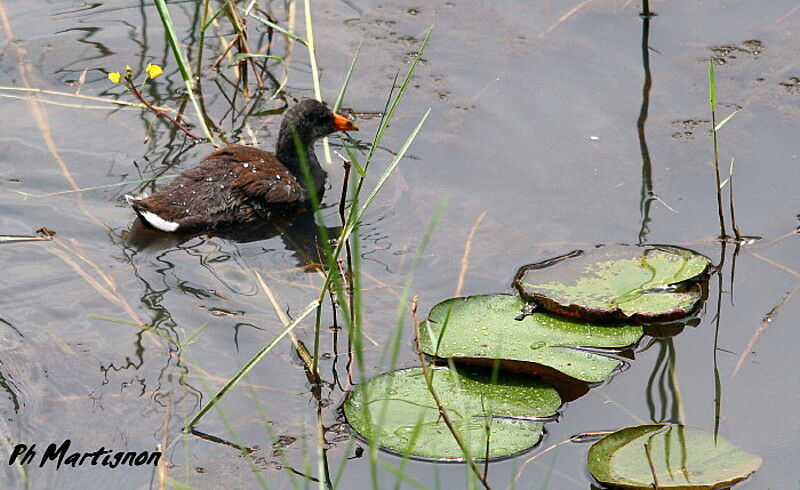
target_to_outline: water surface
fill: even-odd
[[[432,114],[409,153],[368,212],[361,227],[367,376],[390,370],[385,352],[394,331],[397,303],[427,225],[444,198],[447,204],[422,257],[410,292],[419,296],[421,312],[455,294],[466,240],[477,222],[461,295],[508,291],[514,271],[521,265],[600,243],[668,243],[690,247],[720,261],[709,120],[707,62],[715,57],[720,117],[742,109],[719,133],[723,168],[734,158],[736,219],[743,233],[764,238],[737,251],[728,245],[721,280],[714,276],[699,324],[639,352],[628,370],[563,408],[563,416],[534,452],[489,466],[493,488],[506,488],[518,474],[517,488],[589,488],[593,481],[584,469],[587,445],[565,444],[522,467],[530,456],[577,433],[684,417],[688,424],[713,430],[718,413],[720,432],[747,451],[764,456],[764,465],[742,488],[791,488],[800,478],[794,459],[798,425],[798,295],[790,296],[751,345],[763,318],[798,282],[798,131],[800,104],[798,33],[800,15],[794,2],[656,2],[650,7],[658,14],[644,23],[640,3],[627,1],[563,2],[398,2],[315,1],[313,5],[323,97],[334,100],[359,41],[364,47],[344,104],[358,113],[381,111],[397,70],[403,72],[429,26],[435,24],[431,41],[375,162],[381,171],[429,106]],[[94,109],[19,100],[26,93],[0,89],[0,234],[23,235],[45,226],[57,232],[54,242],[1,244],[0,323],[3,441],[45,444],[70,438],[79,450],[165,450],[170,478],[199,488],[254,487],[259,484],[242,453],[230,444],[180,433],[182,423],[282,327],[254,272],[260,272],[284,310],[293,316],[318,294],[321,277],[305,266],[314,259],[315,226],[307,217],[292,224],[285,236],[267,230],[241,241],[206,236],[141,249],[125,239],[134,219],[122,196],[149,187],[137,181],[184,170],[210,150],[137,109]],[[39,1],[0,3],[8,22],[2,29],[0,84],[132,100],[104,74],[130,64],[138,75],[148,62],[164,64],[166,73],[145,91],[152,101],[178,108],[183,85],[150,2],[111,2],[84,4]],[[197,428],[228,442],[252,448],[255,464],[271,487],[293,486],[274,448],[283,447],[290,467],[316,475],[316,399],[287,338],[247,377],[253,388],[238,387]],[[371,488],[368,457],[359,457],[337,410],[346,389],[346,337],[325,329],[322,408],[331,472],[347,461],[341,488]],[[30,488],[144,488],[158,485],[159,476],[150,468],[29,468]],[[202,79],[208,112],[229,136],[249,137],[223,95],[232,72],[229,67]],[[406,475],[425,487],[462,487],[467,473],[464,466],[409,462]],[[295,45],[286,91],[296,97],[313,94],[305,50]],[[196,2],[174,2],[169,7],[186,45],[196,44],[189,27],[201,16]],[[342,169],[331,166],[325,220],[335,228]],[[271,148],[280,118],[270,116],[250,121],[259,141]],[[397,367],[418,366],[407,319]],[[676,384],[664,386],[658,353],[673,352]],[[23,487],[15,466],[2,465],[3,487]],[[310,347],[314,322],[305,321],[295,332]],[[369,141],[379,120],[364,119],[359,136]],[[69,105],[101,105],[85,99],[45,97]],[[208,40],[205,67],[218,55],[218,41]],[[394,486],[395,476],[381,469],[380,488]],[[287,18],[281,3],[266,6],[280,21]],[[281,102],[262,99],[258,110],[280,108]],[[124,320],[154,327],[148,334]],[[392,455],[379,456],[393,466],[401,461]],[[715,391],[715,361],[722,391]],[[334,321],[326,307],[323,326]]]

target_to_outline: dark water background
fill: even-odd
[[[746,353],[762,319],[800,279],[798,221],[800,81],[800,14],[796,1],[658,1],[646,32],[638,3],[629,1],[376,2],[352,0],[312,2],[324,98],[333,101],[360,39],[363,50],[344,105],[360,113],[381,110],[397,69],[403,71],[429,25],[435,24],[433,37],[375,163],[382,169],[429,106],[433,112],[408,155],[367,214],[362,226],[365,326],[368,376],[385,372],[398,298],[427,224],[444,197],[450,198],[411,287],[423,311],[454,294],[467,236],[478,219],[462,294],[507,292],[514,271],[523,264],[600,243],[648,241],[688,246],[719,260],[708,103],[707,59],[716,57],[720,117],[742,109],[719,133],[723,167],[735,158],[736,217],[743,233],[764,238],[734,253],[728,245],[720,305],[716,276],[699,323],[672,339],[679,392],[647,388],[665,341],[637,354],[629,370],[564,407],[561,423],[549,424],[540,450],[578,433],[675,418],[679,404],[688,424],[713,430],[715,418],[715,313],[720,310],[717,357],[721,383],[720,432],[738,446],[764,457],[764,465],[742,488],[798,488],[797,441],[800,436],[798,293],[789,298]],[[200,237],[158,250],[138,250],[123,238],[134,219],[122,196],[143,189],[137,180],[186,169],[211,148],[188,140],[167,125],[157,122],[143,144],[152,116],[137,109],[111,110],[32,104],[18,98],[26,93],[1,89],[0,104],[0,234],[30,234],[43,225],[58,232],[55,242],[0,244],[0,439],[7,441],[0,464],[4,488],[23,486],[17,469],[6,464],[10,445],[21,442],[45,444],[71,438],[76,449],[152,450],[165,440],[171,479],[200,488],[250,488],[258,484],[240,452],[227,445],[179,433],[181,424],[281,328],[253,273],[259,270],[284,308],[294,315],[316,296],[321,282],[294,245],[277,235],[246,242]],[[131,64],[138,75],[148,62],[166,65],[166,73],[147,89],[150,99],[177,108],[182,84],[151,3],[11,1],[0,2],[8,22],[0,35],[0,87],[33,87],[75,93],[82,72],[89,68],[79,93],[110,98],[122,93],[104,74]],[[233,436],[214,411],[199,424],[204,432],[257,449],[253,455],[271,487],[292,486],[271,445],[277,436],[293,468],[315,474],[316,404],[302,368],[286,338],[248,377],[254,388],[236,387],[220,405],[236,430]],[[147,488],[159,479],[149,468],[99,469],[85,466],[79,469],[29,468],[30,488]],[[534,461],[523,469],[516,488],[588,488],[592,481],[585,468],[586,445],[566,444]],[[336,409],[345,394],[336,387],[322,391],[332,471],[354,453]],[[410,462],[406,474],[424,486],[460,488],[465,485],[465,466]],[[287,90],[294,96],[312,95],[306,50],[295,44]],[[215,83],[225,77],[211,71],[204,85],[210,115],[231,133],[235,124]],[[365,456],[348,461],[340,488],[370,488],[369,463]],[[507,487],[532,453],[489,466],[494,488]],[[169,4],[181,36],[200,15],[197,2]],[[185,341],[198,327],[207,326],[185,348],[109,318],[142,321],[169,338]],[[260,141],[270,148],[280,119],[274,116],[251,121]],[[417,366],[410,326],[406,320],[398,367]],[[341,185],[341,170],[333,167],[325,203],[335,206]],[[343,372],[344,356],[334,367],[332,355],[321,366],[326,381]],[[295,333],[309,346],[312,341],[312,322],[303,322]],[[361,136],[369,141],[379,121],[360,120]],[[307,220],[291,227],[302,240],[313,227]],[[394,486],[395,476],[381,469],[380,488]],[[128,184],[72,193],[67,171],[79,188]],[[73,105],[100,103],[68,97],[56,100]],[[333,338],[326,330],[322,350],[333,353]],[[211,40],[206,68],[217,54],[218,41]],[[271,9],[281,21],[286,12],[277,1]],[[732,373],[743,350],[746,358],[735,378]],[[645,88],[645,58],[651,73],[651,88]],[[336,224],[335,208],[327,209],[326,220]],[[298,30],[303,33],[302,6],[298,7]],[[263,101],[261,111],[281,105]]]

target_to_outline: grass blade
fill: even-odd
[[[718,131],[731,119],[732,119],[735,114],[739,112],[738,108],[736,111],[735,111],[718,123],[716,125],[714,129]]]
[[[351,163],[361,178],[365,177],[366,172],[360,164],[357,158],[352,149],[343,138],[342,143]]]
[[[306,44],[308,52],[315,98],[319,101],[322,101],[319,79],[319,72],[316,57],[312,18],[311,17],[311,7],[310,0],[304,0],[304,15],[306,30]],[[330,163],[329,154],[326,163]]]
[[[404,156],[408,149],[415,139],[431,111],[430,107],[415,128],[411,133],[381,177],[376,185],[364,201],[364,203],[356,215],[356,219],[359,220],[396,167]],[[342,239],[346,239],[345,235]]]
[[[35,236],[21,235],[0,235],[0,244],[5,243],[31,242],[36,241],[52,241],[52,237]]]
[[[714,61],[711,57],[709,64],[709,99],[711,111],[715,111],[717,103],[716,96],[715,78],[714,67]]]
[[[710,57],[709,64],[709,99],[711,110],[711,125],[713,144],[713,150],[714,164],[716,183],[716,193],[718,208],[718,215],[720,226],[720,239],[724,240],[727,235],[724,215],[721,189],[722,185],[720,173],[719,158],[719,150],[717,134],[716,109],[717,102],[714,69],[714,60]]]
[[[245,366],[228,381],[212,398],[191,420],[184,428],[184,430],[189,430],[208,412],[225,393],[239,382],[270,350],[302,320],[309,314],[317,308],[319,302],[316,298],[302,310],[299,315],[281,330],[267,345],[245,364]]]
[[[425,37],[417,53],[413,62],[400,86],[397,94],[390,105],[382,120],[377,132],[375,139],[366,159],[365,167],[368,167],[374,152],[376,151],[384,133],[396,110],[410,82],[412,76],[417,66],[426,47],[433,29],[432,25],[427,32]]]
[[[206,136],[215,147],[218,146],[206,123],[205,116],[195,96],[194,91],[193,77],[191,72],[191,68],[185,59],[175,32],[173,24],[165,0],[154,0],[157,9],[163,26],[166,32],[168,41],[172,50],[180,71],[187,90],[187,93],[199,120],[198,121]]]
[[[341,106],[343,99],[351,78],[357,60],[359,56],[363,41],[363,38],[359,43],[354,56],[352,60],[344,81],[336,100],[332,109],[334,112],[338,112]]]
[[[258,21],[271,28],[277,32],[302,44],[307,46],[308,44],[306,40],[301,38],[295,34],[284,28],[253,12],[250,12],[246,15]]]
[[[416,127],[409,136],[373,189],[361,207],[356,211],[352,208],[346,224],[343,228],[341,233],[337,241],[336,249],[334,250],[332,260],[336,260],[340,255],[345,243],[367,209],[398,164],[405,154],[407,150],[413,142],[422,126],[430,113],[431,109],[429,108]]]
[[[308,53],[315,99],[322,102],[322,98],[319,79],[319,71],[316,57],[313,25],[311,15],[311,4],[310,0],[304,0],[304,15],[306,31],[306,45]],[[328,137],[324,137],[322,141],[323,145],[323,151],[324,161],[326,165],[332,165],[332,160],[329,141]]]

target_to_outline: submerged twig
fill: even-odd
[[[177,177],[179,174],[166,174],[160,176],[129,181],[124,181],[111,184],[96,186],[85,187],[76,189],[64,190],[41,194],[35,194],[17,190],[9,189],[10,192],[24,196],[26,198],[43,198],[67,194],[85,192],[135,184],[147,183],[156,181],[165,178]]]
[[[65,179],[73,189],[78,189],[79,186],[61,155],[54,140],[46,111],[41,102],[29,99],[27,101],[30,112],[40,132],[46,147],[59,167]],[[16,66],[22,87],[31,88],[30,79],[33,75],[33,69],[31,64],[25,61],[26,51],[14,43],[10,43],[15,57]],[[8,41],[15,38],[13,31],[4,6],[0,2],[0,23]],[[106,225],[89,211],[78,196],[77,204],[85,216],[104,229],[109,229]]]
[[[554,444],[527,459],[520,467],[513,479],[512,487],[515,487],[519,480],[526,466],[540,457],[561,446],[568,443],[577,441],[580,442],[585,438],[585,434],[578,434],[560,442]],[[611,432],[605,432],[601,435],[606,435]]]
[[[169,446],[169,441],[172,413],[174,402],[173,391],[169,391],[167,397],[167,402],[165,408],[164,419],[162,425],[162,437],[160,442],[157,446],[157,450],[162,453],[166,451]],[[158,466],[158,486],[159,490],[167,490],[168,484],[169,458],[161,457]]]
[[[778,18],[775,21],[776,24],[786,20],[797,12],[800,11],[800,5],[798,5],[789,10],[788,12],[782,15]]]
[[[753,251],[752,256],[769,264],[787,273],[796,277],[800,277],[800,272],[786,266],[774,260],[757,253]]]
[[[272,291],[268,286],[259,272],[257,270],[255,274],[262,289],[269,300],[276,314],[279,318],[283,326],[285,327],[292,321],[282,309]],[[307,349],[299,340],[292,330],[287,333],[295,346],[296,351],[303,362],[307,370],[310,370],[310,366],[312,365],[312,360]]]
[[[551,32],[557,27],[579,11],[594,0],[584,0],[583,2],[576,6],[571,9],[563,15],[554,23],[542,32],[537,36],[538,39],[542,39]]]
[[[772,322],[773,318],[784,305],[789,298],[800,288],[800,283],[793,288],[785,293],[781,298],[764,317],[761,323],[740,355],[738,359],[735,367],[731,376],[732,379],[736,377],[745,360],[752,349],[757,340],[765,330],[768,324]]]
[[[0,86],[0,92],[6,91],[19,92],[26,92],[34,94],[41,94],[58,96],[63,97],[70,97],[95,101],[106,103],[112,105],[117,105],[126,106],[132,108],[139,108],[144,107],[140,104],[117,99],[109,99],[101,97],[75,93],[64,92],[27,87],[20,87]],[[25,100],[34,100],[40,103],[52,104],[83,109],[99,109],[110,110],[114,107],[94,106],[86,106],[72,105],[44,99],[34,99],[30,97],[8,95],[0,94],[0,96],[19,98]],[[178,112],[171,108],[166,106],[154,106],[158,109],[165,112]]]
[[[61,248],[52,247],[47,249],[66,263],[98,293],[112,303],[116,304],[124,310],[132,321],[140,325],[144,323],[136,312],[127,301],[119,292],[115,281],[109,274],[105,272],[95,263],[88,258],[78,249],[78,245],[74,241],[70,243],[71,247],[62,241],[56,239],[53,243]],[[93,277],[79,262],[80,261],[89,266],[102,279],[99,280]],[[149,337],[155,341],[156,337],[152,332]],[[73,257],[79,259],[79,261],[74,260]]]
[[[464,251],[461,261],[461,267],[454,296],[460,296],[463,286],[465,275],[468,268],[469,256],[476,231],[487,213],[486,210],[479,215],[469,233],[465,244]]]
[[[770,244],[774,244],[780,241],[782,241],[789,237],[797,234],[800,233],[800,227],[798,227],[798,228],[777,238],[770,243]]]
[[[244,367],[231,378],[211,399],[184,427],[185,432],[190,430],[215,404],[253,368],[277,343],[318,306],[319,302],[315,299],[310,303],[266,345],[246,363]]]

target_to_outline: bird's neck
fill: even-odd
[[[276,154],[278,158],[290,172],[294,175],[304,188],[308,188],[301,158],[298,154],[298,151],[303,151],[308,170],[314,186],[314,190],[318,193],[322,190],[326,177],[326,173],[321,166],[314,152],[314,141],[306,142],[301,140],[303,150],[299,150],[296,145],[294,137],[290,131],[281,130],[276,148]]]

